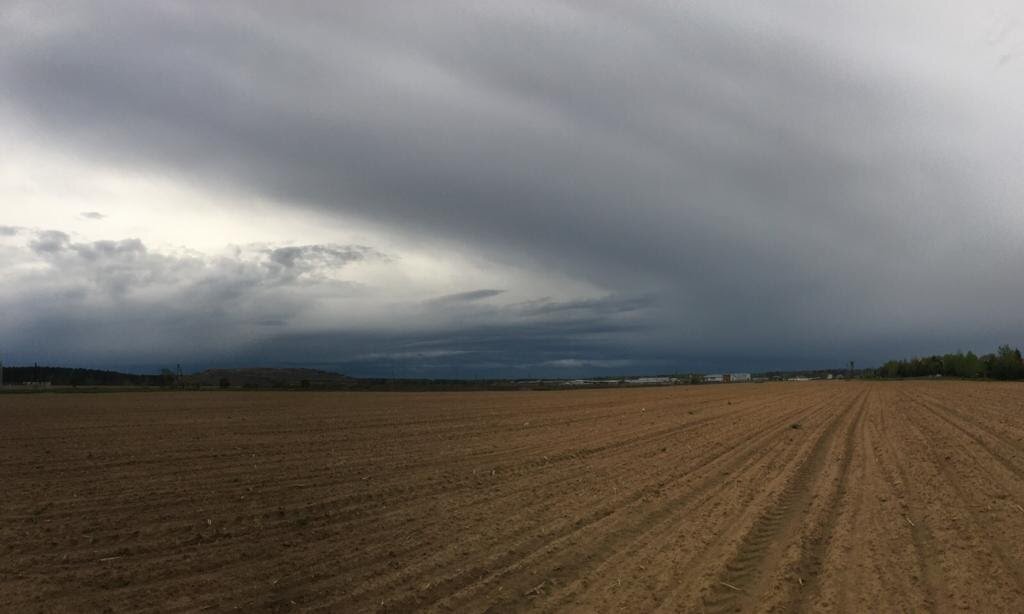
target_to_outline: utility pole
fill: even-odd
[[[184,388],[184,384],[182,371],[180,363],[176,364],[176,375],[175,373],[176,381],[176,387],[183,389]]]
[[[854,376],[854,367],[855,363],[851,360],[849,363],[849,377],[851,380]]]

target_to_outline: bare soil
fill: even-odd
[[[477,393],[334,393],[236,392],[0,395],[0,609],[13,612],[254,610],[389,611],[429,610],[652,611],[716,612],[733,611],[1024,611],[1024,385],[956,382],[817,382],[585,391]]]

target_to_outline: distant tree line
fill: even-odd
[[[174,375],[168,369],[159,375],[150,375],[130,374],[104,370],[42,366],[19,366],[17,367],[4,367],[4,381],[8,384],[19,384],[25,382],[48,382],[57,386],[170,386],[174,380]]]
[[[783,380],[795,377],[805,377],[813,379],[825,379],[830,376],[843,378],[850,377],[862,377],[870,375],[874,375],[874,371],[870,369],[857,368],[852,370],[848,368],[833,368],[829,369],[814,369],[779,371],[770,371],[754,373],[753,377],[762,377],[771,380]]]
[[[985,378],[1001,380],[1009,380],[1024,379],[1024,363],[1020,350],[1007,345],[1001,345],[996,352],[979,356],[970,351],[966,353],[961,352],[900,360],[889,360],[878,371],[878,376],[886,378],[941,376],[969,378]]]

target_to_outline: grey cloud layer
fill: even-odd
[[[611,296],[578,304],[544,299],[495,306],[480,301],[503,294],[502,290],[484,289],[422,301],[390,301],[374,296],[374,289],[338,280],[333,275],[353,262],[371,259],[387,264],[393,260],[369,247],[336,245],[240,246],[227,256],[154,252],[138,239],[78,241],[61,231],[21,229],[25,242],[3,245],[3,258],[16,266],[4,273],[4,285],[19,290],[0,296],[0,307],[8,316],[0,325],[9,360],[106,361],[117,366],[143,368],[184,360],[195,368],[212,364],[250,364],[259,360],[337,368],[365,375],[382,374],[400,363],[406,375],[447,376],[465,369],[466,375],[522,375],[547,364],[562,367],[605,363],[564,358],[568,355],[611,352],[646,328],[643,318],[635,317],[648,305]],[[326,303],[335,306],[326,324],[310,316]],[[390,326],[387,321],[412,322],[412,326]],[[416,323],[429,323],[430,330],[417,330]],[[384,325],[375,312],[385,310]],[[607,364],[634,364],[629,359]]]
[[[362,246],[318,245],[273,247],[244,245],[228,256],[209,256],[197,253],[164,253],[151,251],[140,239],[77,241],[62,231],[21,229],[28,242],[4,246],[4,259],[10,265],[3,278],[6,290],[0,297],[6,317],[0,328],[8,358],[32,359],[33,354],[50,361],[117,361],[121,364],[153,364],[175,354],[210,358],[224,354],[249,339],[258,338],[302,318],[309,305],[326,296],[334,299],[360,295],[358,286],[333,280],[331,273],[353,261],[377,257],[375,250]]]
[[[306,3],[301,10],[248,4],[71,4],[60,18],[27,34],[23,19],[5,21],[0,66],[5,109],[72,150],[206,184],[210,189],[295,202],[317,212],[362,217],[422,244],[457,245],[497,262],[558,271],[605,289],[615,304],[525,305],[520,309],[593,324],[640,300],[645,307],[632,316],[633,333],[582,346],[553,329],[530,330],[510,315],[460,340],[479,351],[534,347],[553,365],[598,365],[625,359],[668,367],[706,357],[745,368],[780,361],[880,360],[895,351],[941,351],[960,345],[984,348],[1001,340],[1021,343],[1023,285],[994,271],[1024,256],[1019,164],[999,142],[977,142],[991,125],[1001,125],[1005,143],[1024,141],[1020,120],[999,121],[998,109],[960,73],[941,74],[961,59],[923,26],[901,32],[884,9],[828,13],[814,3],[778,2],[767,8],[595,2],[551,3]],[[365,256],[358,250],[309,247],[267,252],[268,262],[284,271]],[[978,72],[1021,70],[1002,44],[978,52]],[[472,289],[434,302],[480,307],[497,289]],[[299,357],[286,339],[274,347],[263,341],[258,355]],[[91,246],[98,263],[107,249],[131,255],[136,245]],[[40,236],[39,250],[76,251]],[[130,271],[120,278],[127,289],[140,280]]]

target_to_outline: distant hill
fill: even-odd
[[[298,368],[273,368],[251,367],[253,368],[211,369],[183,377],[186,385],[213,386],[226,385],[232,387],[284,388],[301,387],[310,387],[314,388],[329,387],[334,388],[351,386],[356,380],[342,374],[314,369]]]

